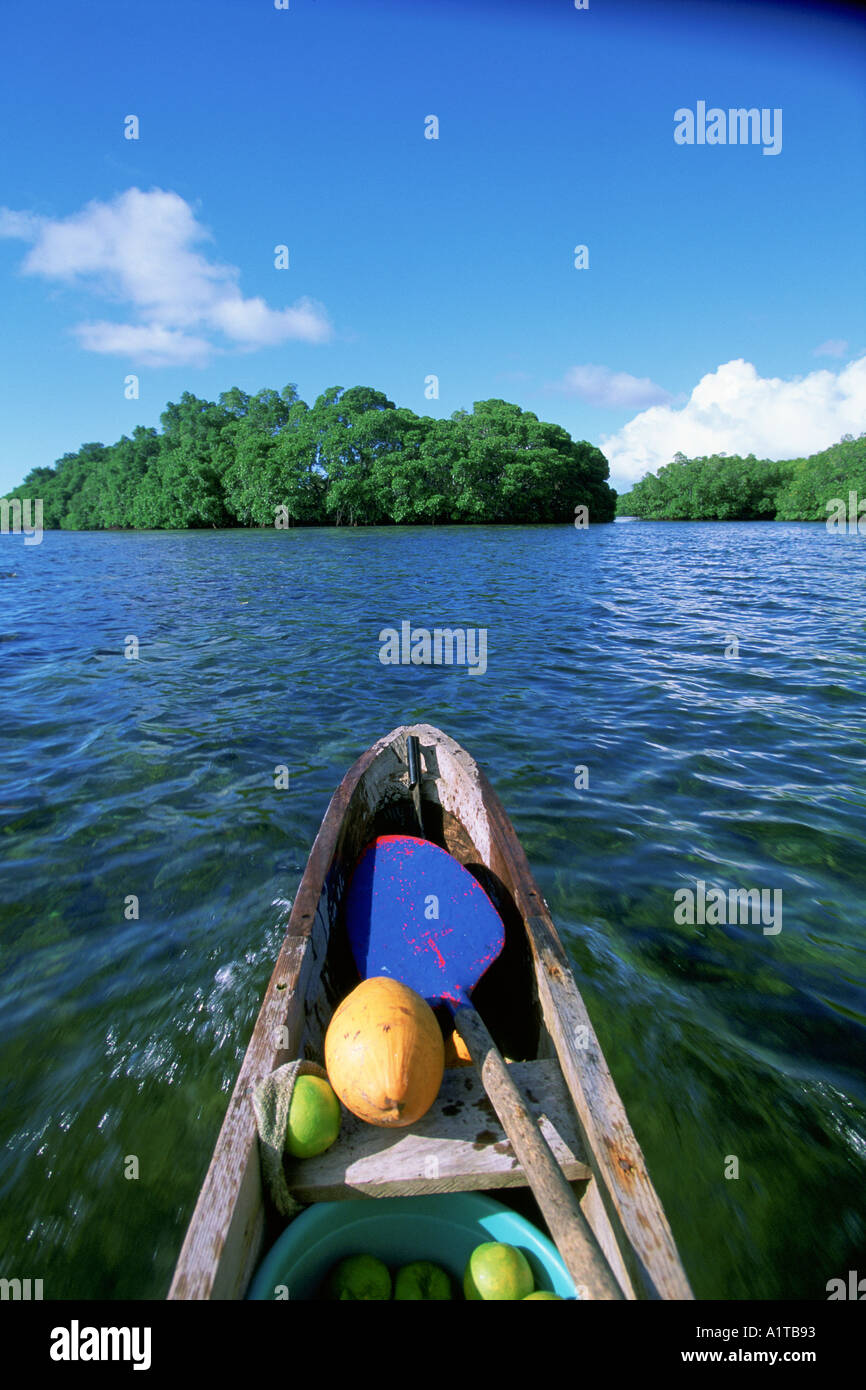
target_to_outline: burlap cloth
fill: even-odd
[[[314,1075],[327,1080],[326,1070],[316,1063],[301,1058],[280,1067],[258,1082],[253,1091],[253,1103],[258,1132],[263,1177],[268,1192],[278,1212],[289,1221],[304,1208],[292,1195],[287,1184],[283,1161],[288,1117],[293,1090],[298,1076],[303,1074]]]

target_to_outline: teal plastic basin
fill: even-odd
[[[511,1209],[481,1194],[461,1193],[448,1195],[387,1199],[355,1199],[311,1205],[294,1220],[265,1257],[251,1283],[248,1299],[271,1300],[287,1297],[291,1300],[316,1300],[331,1268],[344,1257],[362,1253],[378,1256],[394,1272],[402,1265],[422,1258],[442,1266],[455,1280],[455,1291],[462,1298],[462,1277],[471,1252],[484,1241],[497,1241],[518,1247],[526,1256],[535,1274],[536,1288],[552,1291],[569,1300],[576,1297],[573,1283],[554,1244],[532,1224]]]

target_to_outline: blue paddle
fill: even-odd
[[[347,931],[354,960],[363,978],[389,976],[411,987],[432,1006],[446,1004],[482,1078],[483,1085],[546,1219],[552,1235],[576,1284],[582,1285],[590,1298],[619,1299],[621,1292],[570,1187],[488,1031],[469,999],[471,990],[504,948],[504,925],[492,902],[472,874],[442,848],[424,839],[403,835],[380,836],[361,854],[349,887],[346,906]]]
[[[362,977],[389,975],[411,987],[432,1005],[469,1006],[469,992],[504,948],[505,937],[503,921],[477,880],[443,849],[425,839],[403,835],[383,835],[364,851],[354,871],[347,899],[347,925],[353,957]]]

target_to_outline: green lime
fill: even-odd
[[[314,1075],[303,1074],[297,1077],[292,1095],[288,1119],[285,1145],[287,1153],[294,1157],[305,1158],[321,1154],[335,1142],[339,1134],[341,1119],[340,1104],[329,1083],[325,1080]]]
[[[486,1242],[475,1248],[466,1267],[463,1284],[466,1300],[503,1301],[513,1301],[522,1300],[534,1290],[534,1277],[530,1266],[523,1252],[507,1243]]]
[[[544,1290],[539,1290],[525,1296],[522,1301],[565,1301],[558,1295],[553,1292]]]
[[[361,1254],[345,1258],[331,1270],[326,1284],[325,1295],[329,1300],[386,1301],[391,1298],[391,1277],[386,1265],[374,1256]]]
[[[451,1281],[446,1271],[431,1262],[422,1260],[411,1263],[398,1270],[395,1280],[394,1301],[443,1301],[452,1299]]]

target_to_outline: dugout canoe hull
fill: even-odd
[[[251,1092],[257,1080],[298,1055],[322,1060],[324,1034],[335,1006],[357,980],[344,937],[341,909],[349,877],[362,850],[377,833],[419,833],[407,777],[407,737],[419,739],[422,765],[421,799],[426,832],[472,871],[493,899],[506,925],[506,950],[477,987],[476,999],[502,1052],[518,1061],[520,1085],[530,1094],[548,1139],[627,1298],[689,1299],[693,1296],[665,1217],[565,954],[516,834],[485,774],[465,750],[438,729],[423,724],[399,727],[362,754],[336,789],[317,835],[292,908],[290,920],[178,1259],[168,1296],[171,1300],[242,1299],[263,1252],[279,1231],[261,1184]],[[295,1164],[289,1175],[292,1191],[303,1202],[369,1196],[385,1197],[480,1189],[501,1197],[526,1183],[473,1072],[448,1070],[435,1109],[395,1143],[394,1134],[350,1121],[336,1146],[322,1157]]]

